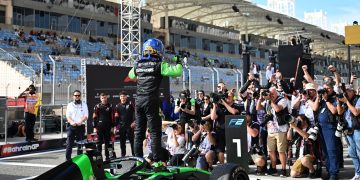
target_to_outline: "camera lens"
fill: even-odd
[[[182,109],[185,109],[186,107],[185,103],[184,105],[183,103],[181,106]]]

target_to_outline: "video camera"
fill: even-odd
[[[224,101],[228,96],[228,92],[224,92],[224,93],[221,92],[219,93],[214,92],[210,94],[210,101],[216,104],[219,104],[223,98]]]

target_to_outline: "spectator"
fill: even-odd
[[[210,114],[212,107],[212,105],[210,101],[210,97],[209,95],[205,95],[203,99],[204,101],[204,102],[201,107],[201,120],[209,120],[211,119]]]
[[[272,63],[269,63],[266,68],[266,79],[269,80],[274,73],[274,68]]]

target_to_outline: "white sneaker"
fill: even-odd
[[[350,180],[360,180],[360,175],[358,174],[357,174]]]

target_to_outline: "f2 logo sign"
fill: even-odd
[[[241,157],[241,139],[233,139],[232,142],[235,143],[236,143],[237,149],[237,157]]]
[[[242,125],[244,121],[244,119],[231,119],[229,123],[229,127],[237,127]]]

